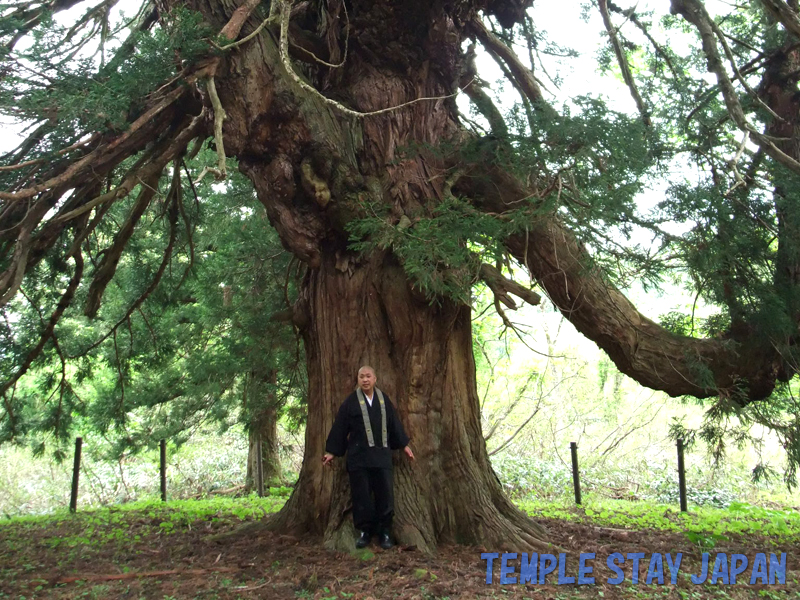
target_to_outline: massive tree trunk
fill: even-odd
[[[304,330],[309,372],[309,390],[305,456],[300,478],[292,497],[272,525],[279,528],[313,531],[324,535],[327,547],[338,549],[353,548],[354,537],[349,509],[349,488],[343,460],[336,460],[333,467],[322,467],[325,440],[339,405],[355,386],[358,367],[368,363],[376,369],[378,384],[392,399],[409,434],[417,460],[412,464],[399,452],[395,458],[395,534],[399,542],[432,551],[439,541],[481,544],[494,548],[541,548],[541,530],[507,500],[490,465],[481,431],[472,346],[470,308],[446,300],[432,305],[410,287],[404,271],[390,254],[376,253],[350,271],[338,269],[334,253],[325,253],[318,268],[308,272],[302,297],[307,325]]]

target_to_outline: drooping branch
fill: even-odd
[[[169,225],[169,239],[160,264],[151,282],[138,298],[132,303],[122,318],[118,320],[110,330],[87,348],[76,355],[70,356],[70,359],[84,356],[97,347],[110,337],[115,334],[118,328],[129,320],[131,316],[145,301],[158,286],[171,259],[177,237],[177,224],[179,212],[178,203],[178,197],[171,191],[167,201],[168,205],[167,209]]]
[[[0,191],[0,200],[15,201],[29,199],[56,187],[67,185],[84,177],[87,173],[97,169],[98,163],[107,164],[116,160],[127,149],[126,142],[135,135],[143,137],[156,137],[147,134],[158,131],[157,127],[162,124],[155,118],[186,93],[187,89],[183,86],[178,86],[131,124],[127,131],[116,138],[108,144],[102,144],[69,166],[62,172],[32,186],[13,192],[6,192]]]
[[[681,14],[685,19],[696,27],[700,35],[703,51],[706,57],[708,69],[715,74],[721,92],[729,114],[734,123],[744,132],[749,132],[752,138],[766,153],[777,161],[796,173],[800,173],[800,163],[780,149],[771,138],[758,131],[747,119],[742,107],[735,89],[727,73],[717,47],[717,37],[709,15],[704,6],[697,0],[672,0],[671,9],[672,14]]]
[[[161,170],[143,182],[138,196],[133,207],[115,237],[112,245],[103,252],[102,260],[95,270],[93,279],[90,286],[84,312],[90,318],[95,317],[100,307],[101,300],[106,287],[113,277],[124,249],[134,232],[136,226],[157,192],[158,181],[161,175]]]
[[[195,264],[195,253],[193,235],[193,227],[187,214],[184,206],[183,197],[183,189],[181,185],[180,168],[182,163],[185,171],[185,163],[182,158],[180,162],[176,159],[173,164],[173,177],[172,188],[176,196],[179,212],[184,224],[187,237],[187,241],[189,252],[189,261],[181,278],[175,288],[175,290],[179,289],[184,283]],[[187,180],[195,193],[195,199],[197,199],[196,192],[190,178],[187,174]]]
[[[149,158],[141,168],[135,169],[125,177],[122,183],[111,191],[85,202],[75,209],[70,201],[65,203],[60,213],[48,222],[43,234],[51,228],[57,228],[69,221],[79,218],[99,206],[110,203],[126,196],[140,181],[145,180],[161,172],[167,163],[183,151],[188,144],[198,133],[203,125],[205,114],[204,109],[199,116],[193,118],[174,138],[168,140],[166,146],[155,157]],[[41,198],[35,202],[19,226],[11,264],[0,277],[0,290],[4,293],[0,299],[0,306],[8,302],[19,288],[29,267],[29,258],[32,247],[30,240],[31,233],[39,224],[55,202],[54,195],[46,193],[42,196],[51,198],[46,202]],[[70,200],[82,201],[83,192],[74,194]],[[91,179],[88,187],[84,186],[84,191],[95,187],[94,179]],[[50,243],[54,243],[58,236],[49,235]],[[58,194],[55,198],[62,196]]]
[[[52,425],[53,432],[59,432],[61,428],[61,421],[63,414],[64,393],[68,387],[72,389],[67,378],[67,364],[65,356],[60,346],[58,339],[54,330],[50,336],[52,343],[61,365],[60,374],[60,380],[58,385],[51,394],[49,399],[51,399],[57,390],[59,394],[59,399]],[[47,325],[44,320],[44,316],[39,308],[32,299],[27,296],[21,288],[20,292],[37,314],[40,322],[46,331]]]
[[[622,74],[623,79],[627,86],[641,116],[644,124],[649,127],[651,124],[649,113],[642,98],[632,74],[626,55],[616,31],[611,21],[606,0],[597,0],[599,9],[612,47]]]
[[[4,396],[7,391],[28,371],[34,360],[40,355],[46,344],[54,334],[55,327],[66,309],[70,305],[83,274],[84,263],[82,254],[79,250],[73,257],[75,264],[75,269],[72,277],[65,291],[51,316],[45,329],[41,335],[37,344],[28,354],[19,369],[6,381],[0,384],[0,396]]]

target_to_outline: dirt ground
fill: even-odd
[[[0,524],[0,599],[67,598],[180,599],[284,599],[309,598],[331,600],[340,598],[418,600],[466,598],[527,598],[561,600],[591,598],[653,598],[676,599],[724,598],[800,598],[800,543],[775,545],[768,539],[734,539],[718,543],[711,551],[712,559],[717,552],[747,554],[751,565],[756,552],[787,552],[786,585],[748,585],[750,568],[736,585],[692,585],[688,576],[699,571],[701,550],[689,543],[683,535],[649,531],[623,531],[541,519],[553,539],[567,554],[567,575],[576,575],[579,552],[595,552],[595,585],[556,585],[557,571],[548,576],[546,585],[499,585],[500,560],[495,560],[493,585],[485,584],[486,564],[479,554],[499,549],[443,545],[434,557],[425,556],[414,548],[395,547],[385,552],[374,545],[362,555],[336,554],[324,550],[319,539],[292,537],[270,533],[242,534],[222,542],[213,540],[211,535],[235,530],[241,523],[201,521],[184,525],[169,534],[157,532],[145,517],[125,524],[124,538],[99,544],[73,542],[85,531],[69,520],[50,526]],[[677,585],[669,585],[669,572],[665,566],[665,585],[631,585],[629,566],[624,584],[614,586],[605,581],[614,574],[606,567],[606,557],[613,552],[661,553],[684,553]],[[644,581],[648,560],[640,564],[640,577]]]

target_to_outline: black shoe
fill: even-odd
[[[384,532],[379,535],[379,544],[382,549],[387,550],[393,547],[393,544],[390,538],[389,534]]]
[[[369,545],[371,539],[371,535],[367,532],[361,531],[359,536],[355,544],[356,548],[360,549],[364,548]]]

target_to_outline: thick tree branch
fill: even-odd
[[[509,293],[513,294],[532,306],[536,306],[542,301],[539,295],[528,288],[503,276],[499,270],[492,266],[484,263],[480,265],[479,278],[486,283],[497,299],[509,308],[515,310],[517,307],[513,300],[508,296]]]
[[[800,19],[795,11],[791,8],[789,4],[778,0],[761,0],[762,6],[783,24],[787,31],[791,33],[800,40]]]
[[[496,61],[502,61],[507,66],[509,71],[513,76],[516,87],[537,107],[542,104],[546,105],[541,89],[532,72],[519,59],[515,52],[505,44],[493,33],[487,29],[484,23],[476,17],[472,22],[472,30],[479,41]]]
[[[702,397],[743,392],[752,400],[763,399],[771,393],[778,379],[785,377],[785,365],[772,347],[746,335],[737,339],[697,339],[674,334],[646,317],[594,267],[590,253],[554,215],[543,215],[534,209],[528,234],[514,234],[506,240],[506,247],[520,263],[528,266],[532,276],[547,293],[551,301],[578,330],[605,351],[621,371],[647,387],[664,391],[672,396],[690,395]],[[456,185],[456,192],[478,199],[480,207],[491,212],[503,212],[523,199],[531,197],[531,193],[510,174],[496,167],[475,164],[470,177],[464,177]]]
[[[220,32],[220,35],[230,40],[235,40],[242,28],[253,11],[259,5],[261,0],[246,0],[246,2],[235,10],[233,15]]]
[[[13,201],[31,198],[41,193],[79,179],[97,167],[97,162],[108,163],[109,159],[117,155],[117,150],[136,134],[141,134],[144,127],[149,131],[153,130],[158,131],[153,126],[161,125],[154,118],[170,106],[187,92],[187,88],[183,86],[178,86],[132,123],[127,131],[109,143],[101,145],[91,152],[72,164],[61,173],[42,182],[16,192],[0,192],[0,199]]]

